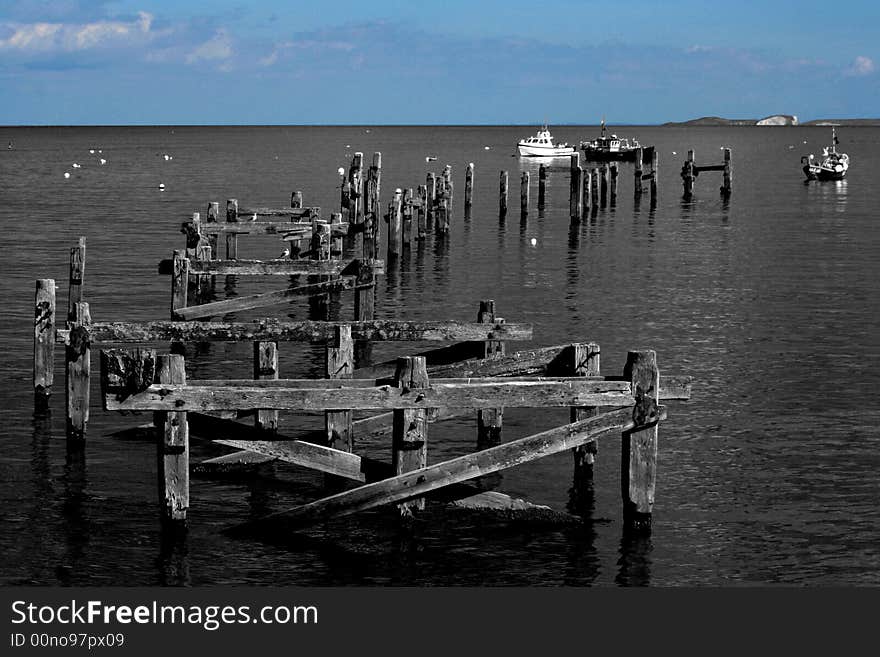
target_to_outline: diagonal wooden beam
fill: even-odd
[[[665,417],[665,410],[647,398],[641,398],[635,408],[624,408],[599,415],[437,464],[343,492],[305,505],[274,513],[236,528],[240,530],[253,528],[268,521],[283,520],[294,525],[306,525],[330,517],[344,516],[368,509],[417,497],[447,486],[483,476],[572,448],[599,437],[602,433],[625,431],[659,421]],[[632,419],[638,417],[638,423]]]

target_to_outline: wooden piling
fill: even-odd
[[[230,260],[237,260],[238,237],[236,233],[226,233],[226,258]],[[226,219],[227,223],[238,223],[238,199],[227,199]]]
[[[545,164],[540,164],[539,167],[538,196],[538,211],[545,209],[547,168]]]
[[[78,302],[74,308],[74,319],[69,322],[70,331],[65,351],[66,393],[66,433],[68,440],[76,443],[84,441],[89,415],[90,387],[90,341],[89,328],[91,321],[88,303]]]
[[[582,214],[582,174],[579,162],[579,154],[575,153],[570,156],[570,217],[575,220],[579,220]]]
[[[419,185],[418,190],[419,206],[417,212],[417,239],[422,240],[426,238],[427,231],[426,216],[427,192],[427,187],[424,185]]]
[[[253,341],[253,379],[258,380],[275,380],[279,379],[278,364],[278,352],[277,341]],[[255,428],[260,431],[271,433],[276,433],[278,428],[278,410],[260,410],[255,413]]]
[[[658,183],[657,185],[658,178],[659,156],[655,148],[651,147],[652,154],[650,188],[650,199],[652,204],[656,204],[658,193]]]
[[[732,175],[731,164],[731,148],[724,148],[723,175],[723,180],[721,190],[722,195],[727,196],[731,194]]]
[[[44,408],[51,394],[54,380],[54,358],[56,334],[56,288],[54,279],[36,279],[34,315],[34,357],[33,380],[36,408]]]
[[[528,216],[529,208],[529,197],[530,173],[527,171],[523,171],[521,177],[521,192],[520,197],[521,217],[525,218]]]
[[[443,175],[444,185],[444,197],[446,202],[443,232],[445,233],[449,231],[453,219],[454,211],[454,184],[451,165],[446,165]]]
[[[437,182],[433,171],[426,174],[426,192],[427,198],[426,213],[426,226],[427,230],[432,230],[434,225],[435,213],[434,214],[436,199],[436,186]]]
[[[329,261],[331,254],[331,229],[329,224],[325,221],[314,220],[312,223],[312,231],[311,248],[312,260],[325,261]]]
[[[354,368],[354,344],[352,340],[351,327],[347,325],[335,326],[335,335],[333,340],[328,342],[326,349],[325,374],[328,379],[351,379]],[[328,447],[347,452],[353,452],[352,415],[351,410],[330,410],[325,412],[325,428]]]
[[[395,260],[400,256],[402,245],[402,189],[396,188],[393,199],[389,204],[388,216],[389,230],[387,249],[387,257],[388,261]]]
[[[158,482],[161,518],[165,522],[171,521],[178,522],[185,521],[189,502],[189,432],[186,412],[172,411],[167,412],[159,411],[154,414],[154,422],[159,434],[158,445]],[[157,356],[157,383],[186,384],[185,364],[183,356],[175,354]]]
[[[582,216],[586,217],[590,211],[591,205],[590,201],[591,195],[591,187],[593,183],[593,179],[591,171],[589,169],[585,170],[581,167],[580,174],[582,180],[581,191],[581,204]]]
[[[342,223],[342,214],[337,212],[335,213],[331,213],[331,216],[329,228],[331,233],[330,246],[330,257],[333,258],[341,257],[343,250],[343,239],[341,235],[334,235],[333,231],[333,227]]]
[[[571,360],[571,376],[600,376],[600,346],[595,343],[578,343],[572,345]],[[576,487],[583,484],[588,484],[593,478],[593,467],[598,446],[596,441],[591,441],[573,449],[574,465],[574,481]],[[572,407],[570,413],[570,422],[574,422],[597,415],[600,410],[596,407]]]
[[[599,168],[600,180],[600,203],[601,207],[605,207],[607,205],[608,197],[608,167],[604,165]]]
[[[375,273],[371,262],[360,263],[356,277],[356,282],[354,308],[354,321],[368,321],[374,319],[375,311]],[[354,344],[355,365],[361,366],[371,359],[371,344],[369,340],[359,340]]]
[[[356,152],[353,157],[349,173],[350,190],[349,203],[349,222],[356,225],[362,224],[364,219],[363,192],[363,152]]]
[[[655,496],[658,437],[657,424],[651,427],[623,433],[622,440],[621,481],[625,522],[631,527],[650,527],[652,510]],[[656,354],[653,350],[629,351],[623,375],[625,380],[630,381],[637,409],[642,398],[659,402],[659,372],[656,362]]]
[[[83,297],[83,288],[85,268],[86,244],[86,238],[81,236],[77,246],[71,248],[70,253],[69,282],[67,321],[71,322],[76,320],[76,305],[82,301]]]
[[[612,207],[616,206],[619,170],[617,163],[610,164],[609,173],[610,173],[609,188],[609,202]]]
[[[685,200],[693,198],[693,190],[695,178],[695,162],[694,164],[695,156],[694,150],[687,150],[687,158],[682,168],[681,176],[683,180],[683,193]]]
[[[638,197],[642,194],[643,188],[642,184],[643,168],[643,149],[640,147],[635,149],[634,158],[634,195]]]
[[[449,228],[451,207],[449,194],[450,190],[447,167],[442,174],[437,180],[435,194],[435,232],[442,234],[448,233]]]
[[[293,209],[303,208],[303,195],[302,191],[294,191],[291,195],[290,207]]]
[[[206,223],[215,223],[218,221],[219,213],[219,202],[208,202],[206,210]],[[218,249],[218,234],[208,234],[208,241],[211,248],[211,257],[219,260],[220,256]]]
[[[395,475],[397,475],[427,467],[427,424],[426,409],[395,409],[393,413],[393,464]],[[427,388],[429,384],[425,357],[420,356],[398,358],[395,379],[398,387],[410,390]],[[399,503],[401,516],[410,516],[414,510],[423,510],[425,503],[422,497]]]
[[[182,319],[177,312],[180,310],[187,307],[188,278],[189,262],[183,250],[176,250],[173,254],[171,313],[171,320]]]
[[[468,222],[471,218],[472,211],[473,191],[474,163],[470,162],[467,166],[465,174],[464,207],[464,219]]]
[[[501,171],[500,174],[499,201],[499,216],[502,220],[506,217],[508,204],[508,171]]]
[[[413,224],[413,188],[407,188],[404,192],[402,204],[402,246],[404,250],[412,244]]]
[[[477,410],[477,444],[479,449],[500,444],[503,425],[503,408],[489,408]],[[493,324],[497,321],[504,321],[496,317],[496,307],[493,298],[480,301],[476,322]],[[483,358],[489,358],[505,355],[505,341],[495,340],[488,340],[484,342],[483,353]]]
[[[601,176],[598,168],[593,168],[591,172],[590,203],[593,208],[599,207],[599,191]]]

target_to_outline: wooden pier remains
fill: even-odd
[[[34,324],[34,404],[47,405],[53,388],[55,344],[63,344],[65,355],[65,398],[68,444],[83,447],[89,419],[92,348],[100,346],[101,405],[105,411],[152,412],[157,448],[159,509],[163,524],[186,522],[190,504],[190,439],[205,438],[238,451],[203,463],[199,467],[275,461],[297,465],[356,483],[356,487],[338,493],[338,485],[313,501],[259,518],[245,529],[284,521],[287,526],[304,525],[385,505],[407,518],[422,511],[427,500],[507,508],[533,507],[528,503],[480,490],[472,480],[563,451],[572,451],[574,488],[590,495],[600,440],[621,440],[620,478],[623,516],[627,527],[650,527],[657,484],[658,424],[667,418],[663,402],[690,398],[690,377],[660,375],[655,351],[642,348],[628,352],[619,375],[600,374],[599,345],[588,341],[510,352],[507,343],[533,339],[532,327],[499,318],[492,299],[481,300],[475,322],[375,320],[375,286],[386,265],[396,267],[414,239],[423,240],[431,230],[443,241],[452,227],[453,201],[452,167],[427,175],[425,185],[398,187],[387,206],[388,238],[386,261],[376,260],[382,204],[380,199],[381,153],[364,172],[363,153],[357,152],[340,182],[340,211],[322,220],[320,208],[305,206],[302,191],[291,193],[290,208],[241,207],[237,198],[226,200],[226,221],[219,221],[220,202],[209,202],[203,222],[198,211],[182,227],[187,244],[158,266],[170,279],[170,319],[144,322],[102,321],[85,300],[86,239],[71,248],[67,318],[58,325],[54,279],[36,281]],[[187,376],[186,344],[247,341],[252,379],[200,379]],[[350,321],[261,319],[246,322],[215,318],[307,298],[314,301],[350,289],[354,294],[354,315]],[[616,200],[617,165],[585,171],[576,153],[570,160],[570,217],[574,221]],[[428,465],[430,425],[465,414],[476,417],[475,452]],[[306,284],[203,303],[202,293],[216,276],[306,276]],[[568,408],[569,423],[503,443],[502,439],[505,408]],[[281,378],[278,347],[281,342],[322,343],[325,356],[324,379]],[[380,341],[451,343],[444,346],[374,364],[363,358],[363,346]],[[263,261],[239,257],[239,237],[274,234],[291,246],[285,257]],[[379,460],[356,454],[361,439],[388,439],[389,459]],[[318,431],[286,426],[289,413],[323,414],[325,426]],[[472,219],[474,163],[465,170],[464,218]],[[530,210],[530,173],[521,172],[520,213],[524,221]],[[508,200],[508,171],[500,172],[499,217],[505,219]],[[538,208],[544,209],[547,168],[539,167]],[[652,198],[655,194],[656,154],[650,149]],[[639,195],[645,177],[641,154],[636,162]],[[218,259],[219,235],[226,235],[225,259]],[[155,343],[169,343],[169,354],[152,347]]]
[[[725,197],[729,197],[731,193],[732,176],[731,159],[731,149],[727,148],[723,148],[723,160],[721,164],[713,165],[697,166],[695,162],[695,157],[693,149],[688,150],[686,159],[681,170],[681,175],[683,183],[683,195],[686,201],[693,198],[694,187],[697,176],[702,172],[713,171],[722,171],[722,184],[720,188],[721,195]]]

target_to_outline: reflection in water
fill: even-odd
[[[160,535],[160,551],[156,560],[159,577],[159,586],[187,586],[191,583],[189,555],[189,538],[186,524],[182,522],[163,523]]]
[[[86,504],[88,497],[86,490],[88,482],[84,446],[81,442],[74,447],[69,441],[62,480],[65,494],[62,507],[62,517],[64,534],[66,541],[63,563],[56,571],[62,585],[70,585],[70,574],[78,572],[80,563],[85,553],[90,537],[90,527]]]
[[[618,564],[619,568],[614,582],[620,586],[646,586],[651,584],[651,555],[653,551],[653,545],[650,531],[643,529],[634,529],[625,525],[620,543]]]

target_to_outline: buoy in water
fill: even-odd
[[[537,239],[535,238],[531,238],[530,243],[532,246],[536,246],[537,243]]]
[[[64,178],[66,179],[70,178],[70,174],[69,172],[65,172],[64,174]]]
[[[343,167],[339,167],[337,173],[338,171],[338,175],[343,176],[345,172],[345,171]]]
[[[160,183],[158,187],[161,191],[164,191],[165,187],[164,183]]]

